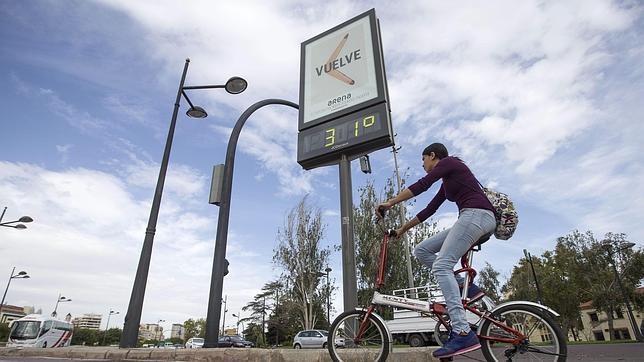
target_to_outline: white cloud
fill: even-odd
[[[74,301],[59,305],[59,312],[76,315],[89,312],[105,313],[109,309],[119,310],[122,314],[112,320],[113,325],[121,324],[126,311],[138,260],[146,226],[150,205],[149,201],[138,200],[128,191],[131,174],[120,177],[99,171],[82,168],[54,171],[30,164],[0,162],[0,198],[13,201],[8,204],[7,216],[18,212],[27,214],[35,219],[26,230],[3,230],[3,244],[0,248],[3,263],[28,271],[31,277],[28,281],[13,284],[6,302],[18,305],[29,305],[35,302],[46,314],[52,310],[59,292]],[[190,186],[203,177],[189,168],[180,166],[171,178],[179,180],[164,197],[157,228],[143,314],[143,322],[152,321],[159,316],[175,322],[205,315],[213,256],[214,220],[191,205],[195,205],[195,195]],[[253,240],[247,236],[238,237],[233,233],[229,238],[229,258],[236,282],[249,287],[230,292],[229,306],[238,310],[257,292],[271,271],[268,263],[256,263],[264,257],[248,251]]]

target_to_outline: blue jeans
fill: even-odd
[[[414,251],[416,258],[433,272],[443,293],[452,325],[452,330],[458,333],[469,332],[470,328],[465,316],[465,312],[460,298],[459,283],[463,283],[463,277],[454,275],[454,266],[470,247],[484,235],[493,232],[496,226],[495,216],[491,211],[483,209],[466,208],[461,210],[458,219],[452,228],[442,231],[417,245]]]

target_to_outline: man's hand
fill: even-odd
[[[378,219],[382,219],[384,216],[384,211],[385,211],[391,208],[393,205],[391,202],[387,201],[376,206],[375,211],[376,216]]]

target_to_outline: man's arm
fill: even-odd
[[[407,187],[397,195],[383,203],[378,204],[376,207],[376,214],[380,219],[383,215],[381,213],[380,209],[384,209],[385,211],[389,209],[398,203],[403,202],[415,196]]]
[[[413,217],[415,218],[409,220],[403,225],[400,228],[396,229],[396,237],[400,236],[412,228],[420,223],[420,221],[417,217]]]

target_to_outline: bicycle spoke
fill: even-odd
[[[544,351],[536,347],[527,347],[526,351],[527,350],[529,352],[541,354],[557,356],[563,356],[565,357],[567,355],[559,354],[557,353]]]
[[[333,325],[329,333],[330,341],[342,340],[341,344],[330,343],[328,347],[333,361],[343,361],[344,358],[351,359],[355,354],[349,351],[353,349],[365,349],[370,356],[379,361],[383,361],[387,358],[389,342],[386,332],[386,327],[379,322],[373,315],[363,321],[364,317],[364,312],[358,311],[344,312]],[[362,334],[358,337],[361,328],[365,328]],[[364,321],[365,324],[361,326]]]
[[[481,342],[484,354],[489,361],[550,361],[557,362],[565,360],[566,347],[564,337],[558,326],[552,320],[547,313],[533,306],[525,305],[510,305],[500,309],[492,316],[498,323],[502,323],[519,332],[526,338],[524,339],[505,330],[487,319],[481,327]]]

